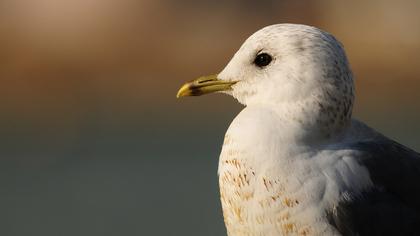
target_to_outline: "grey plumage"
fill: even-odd
[[[351,145],[350,148],[361,153],[361,155],[355,157],[361,165],[365,166],[369,171],[374,187],[364,192],[356,198],[346,202],[342,202],[332,211],[328,212],[329,221],[338,231],[344,235],[419,235],[420,217],[420,154],[404,146],[382,136],[380,140],[372,140],[357,142]]]

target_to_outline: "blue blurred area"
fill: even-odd
[[[14,169],[15,175],[3,172],[1,198],[2,206],[1,223],[2,235],[150,235],[222,235],[224,230],[218,202],[218,190],[215,179],[216,162],[197,160],[169,160],[162,162],[161,157],[149,156],[155,161],[143,161],[132,158],[91,158],[90,160],[61,162],[37,169]],[[202,156],[208,160],[214,160],[214,157]]]
[[[232,111],[228,113],[221,113],[219,108],[215,107],[212,117],[200,110],[188,110],[188,103],[200,103],[200,99],[179,101],[177,111],[155,111],[133,123],[115,123],[104,117],[99,117],[81,127],[77,127],[81,132],[76,135],[68,135],[69,131],[64,128],[53,132],[42,132],[47,126],[21,130],[13,136],[4,136],[3,143],[0,173],[0,206],[2,210],[0,214],[0,231],[2,235],[221,235],[225,232],[219,199],[217,180],[218,156],[226,127],[241,107],[225,96],[212,98],[230,104]],[[181,113],[192,113],[185,116]]]

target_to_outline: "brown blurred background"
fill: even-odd
[[[0,235],[225,235],[218,198],[217,173],[218,156],[225,130],[241,108],[233,99],[218,94],[192,99],[175,100],[177,88],[184,82],[201,75],[219,72],[247,37],[263,26],[285,22],[309,24],[322,28],[334,34],[345,46],[356,78],[357,92],[355,115],[383,133],[412,148],[420,151],[420,1],[292,1],[224,1],[160,0],[154,1],[123,0],[1,0],[0,5],[0,216]]]

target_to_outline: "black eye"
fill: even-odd
[[[254,60],[254,64],[258,66],[259,67],[263,67],[269,65],[272,60],[272,58],[269,54],[265,53],[260,53],[262,54],[258,54]]]

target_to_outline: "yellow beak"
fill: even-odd
[[[221,91],[231,90],[232,88],[231,86],[237,82],[235,81],[227,81],[219,80],[216,75],[210,75],[208,76],[203,76],[195,80],[185,83],[179,90],[177,94],[177,98],[188,96],[198,96],[210,93]]]

